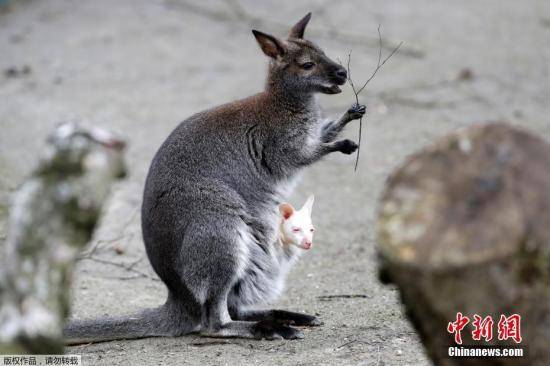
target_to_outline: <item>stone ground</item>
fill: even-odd
[[[155,278],[144,254],[140,233],[138,209],[146,170],[154,153],[168,133],[186,116],[214,105],[254,93],[262,88],[266,63],[249,30],[253,27],[281,35],[307,11],[314,11],[308,34],[334,58],[346,59],[348,50],[353,49],[352,66],[354,80],[365,80],[377,64],[377,24],[381,24],[387,52],[400,40],[406,41],[401,51],[390,60],[360,98],[368,107],[359,170],[354,174],[352,157],[334,156],[307,170],[292,200],[300,204],[309,192],[315,193],[316,245],[291,272],[286,293],[276,306],[319,314],[325,324],[319,328],[305,330],[306,339],[298,341],[211,340],[192,336],[112,342],[68,348],[68,352],[82,354],[86,365],[260,364],[317,365],[429,365],[418,339],[402,312],[395,289],[379,285],[376,276],[374,221],[378,199],[386,176],[411,152],[435,138],[457,128],[480,121],[503,120],[526,127],[550,139],[550,121],[547,116],[550,91],[550,3],[546,1],[375,1],[234,1],[124,0],[117,1],[19,0],[0,11],[0,203],[0,236],[4,225],[8,198],[39,157],[45,136],[59,122],[73,119],[119,131],[131,142],[126,156],[132,174],[116,187],[92,244],[97,249],[78,264],[74,289],[73,315],[77,318],[129,313],[164,302],[165,289]],[[338,115],[354,101],[348,87],[343,94],[320,98],[328,114]],[[346,134],[356,138],[358,125],[352,123]]]

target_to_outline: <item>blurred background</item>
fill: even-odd
[[[82,346],[69,349],[71,353],[82,353],[89,364],[152,364],[157,361],[211,364],[253,362],[285,364],[429,364],[415,333],[402,314],[395,289],[378,285],[376,274],[374,223],[377,201],[387,175],[410,153],[445,133],[476,122],[501,120],[525,127],[550,140],[548,109],[550,94],[550,2],[543,0],[431,1],[289,1],[93,0],[0,0],[0,243],[4,238],[9,196],[33,167],[44,146],[45,137],[58,123],[72,120],[117,131],[128,139],[129,177],[117,186],[90,248],[79,263],[74,290],[74,316],[79,318],[127,313],[164,302],[165,290],[150,268],[143,250],[139,222],[139,209],[145,175],[154,152],[177,124],[195,112],[261,91],[267,63],[249,30],[253,28],[284,37],[292,25],[310,10],[314,14],[305,35],[323,48],[329,57],[346,62],[350,49],[352,78],[359,84],[368,78],[376,66],[379,53],[377,27],[381,25],[383,58],[402,40],[405,44],[387,63],[359,97],[367,107],[358,172],[353,172],[354,156],[334,155],[306,171],[292,201],[300,205],[309,193],[316,193],[313,222],[317,228],[315,248],[301,260],[289,277],[288,290],[277,306],[319,314],[326,325],[307,331],[305,340],[298,342],[254,342],[238,340],[205,347],[198,338],[155,339]],[[337,117],[355,101],[348,86],[341,95],[319,97],[327,115]],[[357,122],[348,126],[346,136],[357,140]]]

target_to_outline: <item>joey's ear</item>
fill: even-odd
[[[288,37],[291,38],[303,39],[305,29],[307,25],[311,18],[311,12],[307,14],[299,21],[293,26],[290,32]]]
[[[272,58],[276,58],[285,54],[286,50],[284,43],[275,37],[256,30],[251,30],[254,35],[263,52],[268,56]]]
[[[294,212],[294,210],[293,206],[287,203],[284,203],[279,205],[279,210],[281,214],[285,220],[292,216]]]
[[[307,200],[302,208],[303,209],[307,209],[310,213],[312,212],[312,208],[314,201],[314,195],[311,195]]]

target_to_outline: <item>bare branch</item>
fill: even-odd
[[[385,63],[399,50],[403,43],[402,41],[394,48],[386,58],[382,62],[382,51],[383,45],[381,33],[380,28],[381,27],[379,24],[378,29],[379,49],[377,66],[371,75],[359,89],[356,89],[355,85],[352,79],[350,66],[351,62],[351,49],[348,54],[347,67],[347,78],[349,85],[350,85],[355,96],[356,104],[359,105],[359,100],[358,96],[365,88]],[[361,117],[359,121],[359,127],[358,146],[354,171],[356,171],[358,166],[361,145],[362,131],[362,122],[363,118]]]
[[[121,263],[95,257],[86,257],[82,260],[90,260],[99,263],[118,267],[130,272],[135,273],[137,276],[129,278],[117,278],[120,279],[131,279],[141,277],[150,279],[155,281],[159,281],[159,279],[139,270],[134,268],[136,264],[140,262],[143,258],[142,256],[137,260],[128,264]]]
[[[371,298],[371,296],[370,295],[360,294],[340,294],[336,295],[325,295],[317,296],[317,300],[318,299],[322,301],[327,301],[333,299],[345,299],[366,298]]]
[[[379,56],[377,66],[369,78],[358,91],[359,94],[373,78],[383,65],[399,50],[403,43],[402,41],[397,45],[385,59],[381,62],[382,40],[382,38],[380,34],[380,27],[379,25],[378,30],[379,37],[380,43]]]

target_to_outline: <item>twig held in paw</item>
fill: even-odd
[[[350,65],[351,61],[351,49],[348,54],[347,67],[347,80],[351,87],[356,99],[356,104],[359,105],[358,95],[364,90],[367,85],[374,77],[380,69],[399,49],[402,46],[403,42],[400,42],[390,53],[383,61],[382,58],[382,38],[379,24],[378,29],[379,49],[377,66],[371,75],[360,88],[357,89],[351,77],[351,69]],[[359,127],[358,146],[354,171],[357,170],[360,153],[362,132],[362,123],[363,117],[361,117],[359,123]]]

